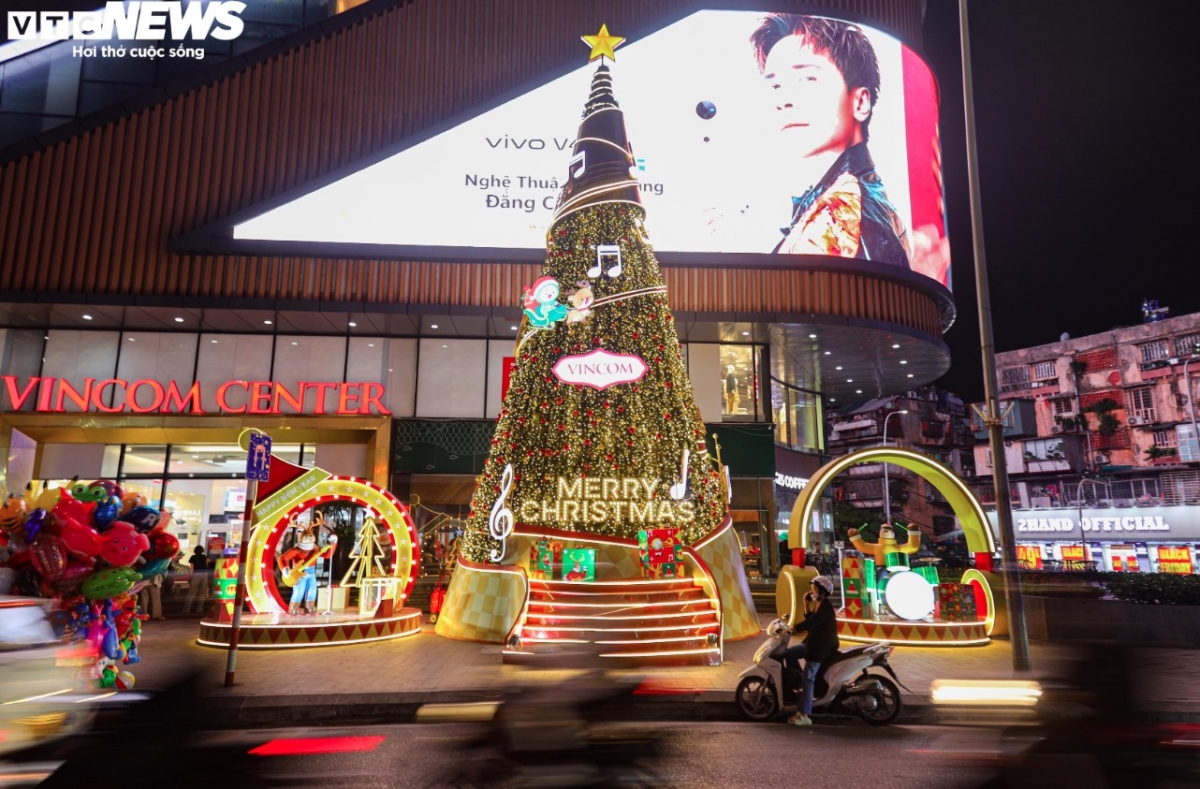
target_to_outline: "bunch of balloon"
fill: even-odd
[[[22,495],[7,495],[0,510],[0,594],[17,594],[51,599],[52,621],[61,636],[84,645],[89,652],[92,678],[102,687],[122,689],[133,686],[133,675],[119,667],[139,662],[138,646],[146,613],[137,611],[137,593],[166,570],[179,551],[179,542],[168,530],[170,515],[149,506],[140,493],[126,493],[119,484],[105,479],[88,484],[73,483],[68,487],[27,487]]]

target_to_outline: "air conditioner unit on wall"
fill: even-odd
[[[1098,465],[1107,465],[1109,462],[1109,457],[1102,453],[1098,453],[1094,455],[1094,462]]]
[[[1051,426],[1050,431],[1051,434],[1059,434],[1063,433],[1063,427],[1060,425]]]
[[[1136,416],[1131,416],[1127,419],[1130,426],[1139,426],[1145,424],[1144,418]]]

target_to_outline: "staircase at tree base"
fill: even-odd
[[[718,603],[690,578],[655,580],[604,580],[588,583],[530,580],[530,598],[523,622],[516,631],[520,641],[505,648],[503,658],[506,663],[551,665],[568,655],[584,653],[597,657],[599,662],[614,667],[719,665],[721,661],[721,623]]]

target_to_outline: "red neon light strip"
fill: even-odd
[[[249,751],[251,755],[264,756],[310,755],[334,753],[374,751],[386,738],[385,736],[356,736],[350,737],[303,738],[272,740]]]

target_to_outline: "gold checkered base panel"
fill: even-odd
[[[694,548],[711,572],[719,591],[722,606],[723,636],[724,640],[739,640],[758,636],[761,632],[761,627],[748,584],[740,550],[728,518],[712,539],[700,541]]]
[[[245,616],[242,621],[238,645],[240,649],[264,649],[307,648],[348,645],[400,638],[420,633],[422,613],[419,609],[403,608],[391,617],[370,619],[338,614],[330,616],[315,615],[301,616],[270,614],[254,614]],[[205,646],[228,647],[233,625],[224,621],[202,620],[198,643]]]
[[[460,640],[493,643],[504,643],[520,615],[524,606],[528,588],[524,570],[520,567],[479,565],[460,559],[452,576],[434,631],[440,636]]]
[[[889,642],[897,644],[924,646],[963,646],[988,644],[987,623],[983,621],[968,622],[881,622],[838,617],[839,639],[860,642]]]

